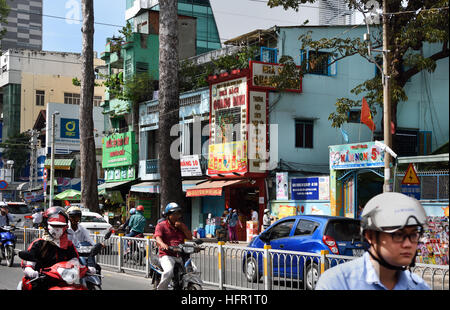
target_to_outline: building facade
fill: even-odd
[[[3,114],[3,135],[4,139],[32,128],[41,110],[45,110],[48,102],[59,102],[76,105],[80,105],[80,87],[73,84],[73,78],[81,79],[81,54],[75,53],[52,52],[10,49],[3,54],[0,61],[2,68],[0,75],[0,87],[3,92],[3,105],[1,110]],[[93,106],[99,106],[103,100],[105,89],[101,81],[97,80],[99,86],[95,87]],[[94,66],[100,66],[104,64],[102,60],[95,57]]]
[[[7,24],[1,26],[6,28],[7,31],[0,41],[0,47],[3,52],[9,49],[21,49],[42,50],[43,22],[43,0],[7,0],[6,3],[10,8],[10,12],[7,18]]]

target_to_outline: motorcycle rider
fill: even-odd
[[[27,251],[35,259],[32,261],[22,261],[22,267],[26,279],[33,279],[39,277],[39,271],[44,268],[50,267],[59,262],[65,261],[69,261],[73,259],[79,259],[78,254],[72,242],[69,240],[67,231],[69,219],[63,208],[59,207],[52,207],[44,212],[42,225],[44,229],[44,233],[43,237],[37,239],[32,242]],[[31,283],[33,289],[42,290],[46,290],[52,286],[51,281],[35,281]],[[95,268],[90,269],[91,272],[95,272]],[[26,286],[31,284],[23,283]]]
[[[136,210],[135,208],[131,208],[129,212],[130,216],[122,225],[118,228],[126,232],[127,235],[130,231],[129,223],[131,218],[131,216],[135,214]]]
[[[32,212],[33,214],[32,213],[33,228],[37,229],[40,227],[42,220],[43,213],[40,207],[35,207]]]
[[[67,213],[69,217],[69,222],[68,237],[72,242],[77,249],[81,246],[94,246],[95,244],[86,228],[78,224],[81,220],[82,210],[78,207],[74,206],[67,209]],[[86,257],[80,257],[81,262],[86,265]],[[95,262],[91,260],[92,266],[95,266]],[[87,259],[93,259],[91,256]]]
[[[366,204],[361,215],[361,233],[368,241],[370,247],[366,253],[361,257],[329,269],[320,276],[315,289],[320,290],[424,290],[430,289],[424,280],[417,275],[409,271],[407,267],[414,267],[418,243],[426,222],[426,213],[420,202],[413,198],[400,193],[390,192],[385,192],[374,197]]]
[[[183,243],[185,239],[192,240],[192,233],[188,228],[181,220],[182,215],[181,212],[181,208],[176,202],[172,202],[167,205],[163,214],[166,219],[156,225],[154,237],[156,238],[156,242],[159,248],[159,257],[161,266],[163,269],[163,273],[159,284],[156,290],[167,290],[170,282],[173,276],[174,268],[177,261],[182,263],[182,260],[177,253],[169,250],[169,246],[176,246]]]
[[[130,228],[130,232],[125,236],[128,237],[134,237],[140,234],[143,234],[146,222],[146,220],[143,214],[144,210],[144,206],[140,205],[136,207],[136,213],[130,217],[130,220],[128,225]]]
[[[0,229],[4,226],[9,226],[10,224],[14,219],[8,212],[8,210],[6,206],[1,206],[0,209]]]

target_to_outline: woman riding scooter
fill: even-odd
[[[25,277],[22,283],[23,289],[46,290],[54,285],[51,281],[39,280],[31,283],[28,281],[39,277],[39,270],[50,267],[59,262],[68,261],[75,258],[79,258],[78,254],[73,244],[68,238],[67,232],[68,226],[68,217],[64,210],[60,207],[52,207],[44,212],[42,225],[45,231],[43,237],[37,239],[32,242],[27,251],[29,255],[34,261],[22,261],[22,266]]]

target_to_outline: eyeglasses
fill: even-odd
[[[398,232],[390,233],[391,236],[393,241],[397,243],[403,243],[408,236],[408,238],[412,244],[413,243],[417,243],[419,240],[422,234],[420,234],[422,233],[417,231],[410,234],[406,234],[401,232]]]

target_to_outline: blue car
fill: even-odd
[[[299,215],[284,218],[277,221],[257,236],[252,239],[248,245],[249,248],[263,249],[265,244],[270,244],[273,250],[297,251],[320,254],[321,250],[326,250],[331,254],[350,256],[361,256],[369,245],[361,241],[360,228],[360,221],[355,219],[340,217],[316,215]],[[304,280],[306,276],[306,289],[312,289],[319,276],[319,258],[304,255],[280,254],[272,254],[273,276]],[[258,281],[263,274],[262,256],[261,252],[246,251],[243,261],[243,270],[248,281],[253,282]],[[337,261],[331,261],[331,266],[335,265]]]

